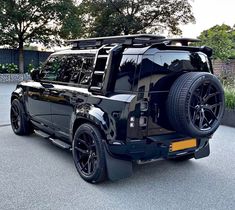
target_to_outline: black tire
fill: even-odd
[[[24,110],[24,108],[22,104],[18,99],[14,99],[11,104],[10,117],[12,130],[13,130],[15,134],[20,135],[29,135],[31,132],[32,134],[32,126],[30,122],[27,118],[27,116]]]
[[[90,183],[98,183],[104,181],[106,178],[106,172],[105,153],[104,148],[102,142],[102,137],[100,132],[94,125],[88,124],[84,124],[79,127],[75,133],[73,141],[72,148],[74,162],[78,172],[82,178],[86,181]]]
[[[213,75],[209,73],[203,72],[190,72],[182,75],[175,81],[170,90],[167,101],[167,112],[169,120],[171,125],[177,132],[185,134],[194,137],[203,137],[208,136],[214,133],[220,124],[224,113],[224,92],[221,84],[219,80]]]

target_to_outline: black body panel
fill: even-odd
[[[172,49],[169,53],[182,54],[184,58],[178,63],[171,59],[169,63],[163,62],[161,53],[166,53],[166,50],[160,50],[156,47],[133,47],[125,48],[122,46],[116,47],[112,46],[106,50],[102,48],[103,55],[98,53],[101,48],[84,52],[72,51],[64,54],[81,54],[81,68],[77,66],[69,70],[70,74],[61,76],[61,73],[59,79],[48,74],[45,66],[41,72],[42,78],[38,81],[27,81],[21,82],[11,96],[21,98],[28,116],[35,127],[53,136],[71,144],[76,130],[82,123],[89,122],[97,126],[101,131],[108,151],[113,155],[120,155],[129,159],[144,159],[164,157],[170,156],[163,151],[169,149],[170,142],[176,137],[181,140],[192,137],[177,133],[171,127],[166,116],[165,103],[171,86],[178,77],[185,72],[190,71],[211,71],[207,60],[200,66],[194,66],[191,56],[199,55],[207,57],[202,53],[197,51],[190,52],[186,50],[189,48]],[[89,66],[84,70],[84,65],[90,64],[82,58],[94,57],[96,53],[95,63],[98,59],[103,59],[108,56],[113,56],[103,65],[106,70],[89,73]],[[105,88],[97,89],[102,82]],[[97,79],[97,82],[90,86],[92,80]],[[63,67],[57,67],[57,72]],[[199,146],[202,140],[198,138]],[[63,52],[58,56],[63,57]],[[94,63],[93,68],[97,68]],[[111,53],[112,50],[118,50]]]

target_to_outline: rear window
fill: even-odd
[[[200,52],[161,52],[151,56],[145,56],[142,62],[142,70],[147,71],[149,72],[150,68],[149,68],[151,65],[152,72],[153,74],[158,73],[174,72],[185,71],[185,70],[190,71],[201,71],[210,72],[210,66],[206,55]]]

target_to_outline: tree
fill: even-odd
[[[24,71],[24,56],[23,51],[24,45],[33,42],[37,42],[46,45],[58,43],[61,37],[72,37],[74,33],[78,33],[78,31],[71,31],[67,29],[68,27],[66,24],[68,23],[70,18],[73,19],[76,15],[77,10],[74,4],[73,0],[0,0],[0,20],[0,45],[8,45],[14,47],[18,47],[19,51],[19,69],[22,74]],[[79,21],[77,18],[76,25],[73,20],[73,25],[69,27],[73,27],[78,26],[79,29]]]
[[[83,18],[86,19],[86,25],[85,30],[87,36],[102,36],[126,34],[144,33],[145,32],[158,33],[164,31],[168,31],[173,34],[180,34],[181,32],[179,25],[184,24],[195,21],[194,17],[192,13],[191,6],[188,0],[83,0],[80,6],[83,11]]]
[[[217,59],[226,60],[234,55],[235,55],[234,50],[235,52],[235,27],[231,27],[227,25],[223,24],[221,25],[216,25],[209,29],[202,32],[198,38],[201,40],[200,45],[205,45],[211,47],[213,50],[213,55],[214,59]]]
[[[80,0],[73,0],[75,4],[76,5],[71,5],[71,2],[65,0],[64,6],[60,9],[61,16],[60,19],[62,20],[61,23],[61,27],[59,32],[59,36],[64,39],[74,39],[78,38],[83,35],[82,26],[83,28],[83,23],[81,17],[81,13],[79,5],[79,3],[75,3]],[[67,6],[66,4],[67,2]],[[69,7],[69,11],[68,9]]]

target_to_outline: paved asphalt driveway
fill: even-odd
[[[137,210],[154,209],[163,210],[167,209],[174,210],[178,209],[187,210],[193,209],[220,210],[235,210],[235,160],[234,156],[235,146],[235,129],[224,126],[220,127],[211,141],[211,155],[207,158],[180,163],[162,160],[154,163],[143,165],[134,165],[134,172],[132,177],[114,182],[108,181],[104,183],[97,185],[88,184],[80,178],[74,166],[71,153],[63,150],[38,136],[34,135],[26,137],[22,137],[14,135],[10,126],[0,126],[0,210],[15,209],[57,209],[77,209],[81,210],[90,209],[120,209]],[[4,103],[0,95],[0,106]]]
[[[0,83],[0,125],[7,124],[9,124],[10,120],[9,115],[10,117],[10,98],[11,92],[15,89],[16,85],[15,83]]]

